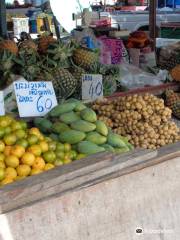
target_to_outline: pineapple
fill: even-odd
[[[18,48],[19,46],[20,51],[22,49],[31,49],[35,51],[37,51],[37,46],[33,40],[31,39],[27,39],[29,40],[25,40],[20,42]]]
[[[73,95],[73,97],[78,99],[82,99],[82,75],[87,73],[84,69],[77,66],[74,66],[74,67],[70,69],[71,74],[72,74],[77,81],[77,83],[75,91]]]
[[[98,62],[99,60],[99,58],[98,53],[97,53],[85,48],[76,48],[78,49],[74,50],[73,56],[73,60],[75,64],[87,70],[89,70],[93,64]]]
[[[45,54],[47,53],[47,48],[48,50],[49,45],[56,42],[56,39],[54,39],[52,34],[45,34],[41,36],[40,36],[38,40],[38,49],[40,53]]]
[[[166,90],[165,94],[166,98],[166,105],[171,108],[173,105],[177,103],[180,99],[180,95],[177,93],[176,93],[172,90]]]
[[[70,72],[66,69],[61,67],[58,67],[53,70],[52,71],[53,80],[52,81],[56,94],[56,96],[59,102],[61,99],[65,99],[67,98],[73,94],[75,90],[77,85],[77,81]]]
[[[0,39],[0,51],[7,50],[13,54],[16,55],[18,54],[18,48],[15,42],[12,40],[6,39],[8,40],[2,39]]]

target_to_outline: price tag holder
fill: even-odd
[[[103,88],[102,75],[98,74],[84,74],[82,77],[82,100],[92,100],[92,101],[97,99],[98,98],[103,97]]]
[[[0,116],[1,116],[5,115],[5,111],[4,102],[4,98],[3,91],[0,91]]]
[[[46,115],[49,111],[57,105],[57,101],[52,82],[37,82],[17,81],[19,82],[14,82],[14,88],[17,104],[20,117],[33,117],[42,116]]]

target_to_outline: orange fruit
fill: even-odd
[[[6,178],[10,178],[14,180],[17,176],[17,173],[15,169],[11,167],[9,167],[5,169],[5,176]]]
[[[45,141],[40,141],[39,144],[43,153],[49,150],[49,147],[47,142]]]
[[[29,175],[31,171],[31,167],[30,166],[25,164],[20,164],[22,165],[19,165],[16,169],[18,176],[23,177],[25,177]]]
[[[43,155],[43,157],[46,163],[53,163],[55,161],[56,157],[55,153],[54,152],[49,150],[50,151],[45,152]]]
[[[26,134],[25,130],[21,129],[19,129],[15,131],[14,134],[16,135],[17,139],[20,139],[25,138]]]
[[[35,156],[31,153],[29,152],[25,152],[22,157],[21,160],[22,163],[26,165],[32,166],[33,165],[35,160]]]
[[[5,146],[4,152],[3,152],[5,156],[9,156],[11,153],[12,146]]]
[[[5,158],[5,163],[7,167],[9,167],[16,168],[19,164],[19,160],[16,156],[12,155],[10,155]]]
[[[34,169],[34,167],[31,171],[30,175],[33,176],[33,175],[37,175],[43,172],[43,171],[39,169]]]
[[[0,167],[0,181],[2,181],[5,177],[5,169]]]
[[[22,129],[21,123],[17,121],[15,121],[11,123],[11,127],[12,131],[15,131],[19,129]]]
[[[0,161],[0,168],[4,168],[5,170],[6,166],[5,163],[2,161]]]
[[[11,154],[19,158],[21,158],[25,152],[25,148],[19,145],[14,145],[16,146],[13,146],[11,150]]]
[[[27,140],[29,144],[29,145],[33,145],[37,143],[38,141],[38,137],[37,136],[33,134],[29,134],[27,138]]]
[[[11,145],[10,146],[15,144],[17,140],[17,138],[15,134],[10,133],[10,134],[5,135],[3,141],[4,139],[4,143],[7,145]]]
[[[41,157],[36,157],[36,158],[33,165],[32,166],[33,169],[36,169],[43,170],[45,166],[45,162],[43,158]]]
[[[2,153],[0,153],[0,162],[3,162],[5,158],[4,154]]]
[[[25,178],[27,177],[21,176],[17,176],[15,180],[15,181],[19,181],[24,179]]]
[[[5,146],[4,142],[0,140],[0,152],[3,152],[5,148]]]
[[[53,164],[49,163],[47,163],[44,168],[44,171],[47,171],[53,169],[55,166]]]
[[[1,181],[1,185],[3,186],[14,182],[13,179],[6,177],[7,178],[3,178],[5,179]]]
[[[19,139],[16,143],[16,144],[21,146],[25,148],[29,147],[28,146],[28,141],[25,139]]]
[[[31,146],[27,149],[29,153],[30,151],[34,156],[38,157],[39,156],[42,154],[41,146],[36,144],[37,145],[33,145]]]
[[[71,145],[69,143],[65,143],[64,146],[64,152],[69,152],[71,149]]]

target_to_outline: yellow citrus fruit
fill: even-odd
[[[17,176],[15,180],[15,181],[19,181],[25,179],[27,177],[23,176]]]
[[[14,182],[14,180],[10,178],[6,177],[7,178],[3,178],[5,179],[1,181],[1,185],[3,186]]]
[[[5,169],[5,176],[6,178],[10,178],[14,180],[17,176],[17,173],[15,169],[11,167],[9,167]]]
[[[7,119],[9,119],[8,116],[2,116],[0,120],[0,127],[3,127],[4,128],[10,125],[11,123],[12,122]]]
[[[20,126],[21,124],[21,129],[25,130],[26,128],[27,130],[27,123],[25,121],[21,120],[19,122]]]
[[[60,159],[56,159],[56,161],[54,163],[55,166],[62,166],[64,164],[62,160]]]
[[[49,150],[49,147],[47,142],[45,141],[40,141],[39,144],[43,153]]]
[[[5,129],[1,127],[0,128],[0,138],[2,138],[5,134]]]
[[[63,162],[64,164],[68,164],[72,162],[72,160],[70,159],[64,159]]]
[[[0,152],[3,152],[5,148],[5,146],[4,142],[0,140]]]
[[[35,160],[35,156],[31,153],[29,152],[25,152],[22,157],[21,160],[22,163],[26,165],[32,166],[33,165]]]
[[[5,177],[5,169],[0,167],[0,181],[2,181]]]
[[[5,135],[3,139],[5,144],[7,145],[11,145],[10,146],[15,144],[17,140],[17,139],[16,135],[12,133]]]
[[[57,158],[62,159],[64,158],[65,153],[61,151],[57,150],[56,151],[55,153]]]
[[[33,165],[32,164],[32,168],[37,169],[43,170],[45,166],[45,162],[43,158],[41,157],[36,157],[36,158]]]
[[[55,161],[56,157],[55,153],[54,152],[49,150],[50,151],[45,152],[43,155],[43,157],[46,163],[53,163]]]
[[[57,145],[55,141],[52,141],[48,143],[49,149],[49,150],[54,151],[56,150],[56,145]]]
[[[10,126],[8,126],[4,128],[4,135],[10,134],[12,131]]]
[[[11,154],[19,158],[21,158],[25,152],[25,148],[19,145],[14,145],[16,146],[13,146],[11,150]]]
[[[27,149],[28,151],[29,152],[36,156],[37,157],[41,155],[42,153],[41,146],[36,144],[37,145],[32,145]]]
[[[29,129],[29,134],[33,134],[34,135],[39,136],[40,132],[38,128],[32,127],[34,128]]]
[[[31,171],[31,167],[30,166],[25,164],[20,164],[22,165],[19,165],[16,169],[18,176],[23,177],[25,177],[29,175]]]
[[[33,145],[37,143],[38,141],[38,137],[37,136],[33,134],[29,134],[27,138],[29,145]]]
[[[4,168],[5,170],[6,166],[5,163],[2,161],[0,161],[0,168]]]
[[[14,131],[15,136],[16,134],[17,139],[21,139],[25,137],[26,135],[26,134],[25,130],[21,129],[17,129],[19,130]]]
[[[43,135],[43,134],[40,133],[39,137],[38,137],[40,141],[44,141],[45,139]]]
[[[84,154],[80,153],[82,154],[78,154],[76,158],[76,160],[79,160],[84,158],[88,155]]]
[[[16,144],[21,146],[25,148],[29,147],[28,146],[28,141],[25,139],[19,139],[16,143]]]
[[[16,168],[19,164],[19,160],[16,156],[12,155],[10,155],[5,158],[5,163],[7,167],[9,167]]]
[[[5,156],[9,156],[11,153],[12,146],[5,146],[4,152],[3,152]]]
[[[49,163],[47,163],[44,168],[44,171],[47,171],[53,169],[55,166],[53,164]]]
[[[69,152],[71,149],[71,145],[69,143],[65,143],[64,146],[64,152]]]
[[[64,144],[60,143],[57,143],[56,150],[57,151],[59,151],[64,152]]]
[[[3,162],[5,158],[5,155],[4,154],[0,152],[0,162]]]
[[[19,129],[22,129],[21,123],[17,121],[13,121],[15,122],[12,122],[11,127],[12,131],[15,131]]]
[[[43,171],[39,169],[33,169],[35,168],[31,169],[31,173],[30,174],[31,176],[36,175],[37,175],[43,172]]]

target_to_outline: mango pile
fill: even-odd
[[[13,182],[19,180],[26,178],[26,177],[36,175],[60,165],[67,164],[73,161],[73,160],[82,158],[85,155],[78,155],[76,151],[72,150],[71,145],[67,143],[63,143],[55,141],[50,138],[46,137],[42,134],[38,128],[32,128],[28,129],[26,122],[22,121],[18,121],[11,117],[11,116],[0,116],[0,186],[2,186]]]
[[[121,136],[112,132],[106,125],[103,121],[97,120],[97,116],[95,112],[90,108],[83,104],[82,102],[75,99],[70,99],[62,104],[60,104],[53,109],[51,111],[45,118],[36,118],[34,123],[41,131],[57,141],[62,141],[60,142],[72,144],[72,148],[80,154],[90,155],[105,151],[108,151],[118,153],[127,152],[134,147],[128,142],[127,138]]]

